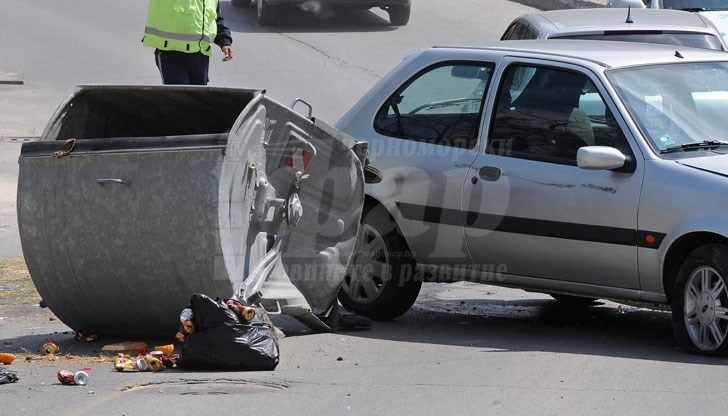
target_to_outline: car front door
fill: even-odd
[[[494,63],[475,60],[457,60],[441,61],[426,67],[409,77],[394,92],[384,99],[374,118],[375,136],[369,138],[369,155],[372,165],[382,171],[383,182],[369,188],[368,193],[376,199],[387,202],[389,211],[397,214],[397,225],[408,239],[409,249],[417,256],[418,264],[428,270],[437,264],[466,268],[470,266],[470,257],[465,247],[460,223],[448,220],[449,214],[459,212],[463,184],[470,165],[477,155],[477,142],[484,100],[490,84]]]
[[[561,287],[557,281],[576,282],[594,285],[635,289],[639,287],[637,268],[637,223],[638,201],[643,171],[619,126],[613,122],[611,104],[606,104],[598,83],[574,66],[566,68],[542,65],[535,62],[525,63],[511,62],[501,76],[487,134],[487,145],[472,164],[463,192],[464,230],[466,243],[475,266],[482,271],[497,271],[500,279],[513,279],[513,284],[546,290]],[[626,167],[614,170],[588,170],[577,167],[576,154],[581,146],[605,145],[617,148],[630,157]]]

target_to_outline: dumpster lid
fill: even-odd
[[[246,113],[230,131],[227,152],[223,165],[220,183],[221,193],[231,204],[221,204],[221,215],[226,268],[234,280],[242,280],[238,295],[248,303],[259,302],[270,312],[290,314],[297,317],[310,326],[312,317],[327,315],[337,301],[338,291],[352,257],[364,201],[364,182],[363,159],[366,153],[366,143],[359,142],[321,121],[308,118],[260,94],[246,109]]]

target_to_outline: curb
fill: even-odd
[[[585,0],[515,0],[516,2],[543,10],[577,9],[582,8],[599,8],[606,7],[602,4]]]

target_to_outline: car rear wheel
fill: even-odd
[[[674,333],[678,344],[687,351],[698,354],[713,355],[725,350],[728,342],[728,244],[707,244],[692,251],[679,270],[675,281],[671,304]]]
[[[278,24],[278,11],[277,7],[269,5],[265,0],[257,0],[257,19],[259,24],[263,26],[272,26]]]
[[[421,287],[421,279],[416,278],[414,271],[415,263],[406,243],[394,221],[384,207],[377,206],[364,213],[349,271],[344,279],[339,295],[340,302],[348,310],[375,320],[386,320],[395,318],[403,314],[414,304]]]
[[[402,26],[406,25],[409,21],[410,17],[410,13],[411,7],[408,5],[404,6],[388,6],[388,12],[390,20],[390,24],[393,26]]]

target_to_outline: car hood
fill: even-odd
[[[728,176],[728,154],[714,155],[686,159],[678,161],[680,164],[724,176]]]

